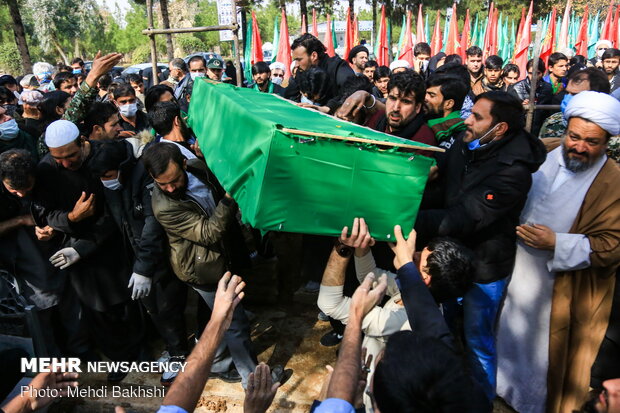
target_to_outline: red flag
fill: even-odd
[[[607,15],[601,32],[601,35],[600,39],[603,40],[612,40],[611,31],[612,33],[612,19],[614,11],[613,0],[612,0],[609,6]]]
[[[389,48],[387,36],[387,28],[385,10],[385,6],[382,6],[381,19],[380,23],[378,44],[376,60],[379,66],[389,66]]]
[[[355,45],[358,43],[359,35],[359,27],[357,15],[354,14],[353,27],[353,43],[351,43]]]
[[[460,50],[459,54],[464,62],[466,59],[466,51],[469,47],[471,42],[470,33],[470,13],[468,8],[466,12],[466,17],[464,22],[463,29],[460,40]]]
[[[332,32],[331,23],[331,17],[328,13],[327,17],[326,28],[323,44],[325,45],[327,54],[331,57],[335,56],[335,52],[334,48]]]
[[[302,15],[301,32],[303,34],[307,33],[308,32],[307,28],[306,15]]]
[[[515,58],[515,63],[519,67],[520,71],[520,76],[519,80],[524,79],[526,75],[526,67],[528,59],[528,52],[529,46],[531,42],[531,26],[533,11],[533,0],[532,0],[530,4],[529,10],[524,22],[523,23],[523,28],[521,38],[517,48],[517,52]]]
[[[489,51],[489,55],[496,55],[497,53],[498,39],[498,25],[499,13],[497,8],[494,9],[493,24],[490,38]]]
[[[556,9],[557,8],[553,7],[552,14],[550,21],[549,28],[544,39],[541,53],[540,58],[546,63],[549,57],[553,51],[554,42],[556,31]]]
[[[491,42],[491,38],[493,30],[494,8],[494,4],[495,3],[491,2],[487,19],[487,27],[485,33],[484,41],[482,50],[483,52],[483,61],[489,54],[490,46]]]
[[[571,14],[570,16],[571,6],[571,0],[568,0],[566,4],[565,9],[563,16],[562,25],[560,29],[560,35],[557,44],[556,50],[562,50],[568,47],[568,36]]]
[[[525,7],[522,7],[521,19],[520,20],[516,38],[514,51],[513,54],[513,62],[515,62],[517,52],[519,48],[520,43],[523,32],[523,28],[525,20]]]
[[[416,43],[425,42],[429,41],[427,40],[425,36],[424,23],[422,12],[422,5],[420,2],[418,13],[416,29]]]
[[[412,14],[410,9],[407,14],[406,29],[404,36],[403,44],[401,47],[400,56],[397,58],[408,61],[412,68],[414,65],[413,46],[411,28],[411,20]]]
[[[456,3],[454,3],[452,9],[452,15],[450,19],[448,37],[446,40],[446,44],[445,51],[446,55],[458,54],[460,47],[458,35],[458,22],[456,8]]]
[[[431,45],[431,55],[435,55],[441,51],[443,44],[440,23],[441,18],[439,9],[437,12],[436,20],[432,36]]]
[[[618,5],[617,7],[616,5],[616,10],[611,29],[610,35],[610,39],[608,39],[612,41],[614,47],[618,47],[620,44],[618,29],[619,22],[618,21],[620,17],[620,5]]]
[[[316,11],[317,10],[313,9],[312,14],[312,30],[311,34],[316,37],[318,38],[318,28],[316,16]]]
[[[251,62],[252,64],[263,61],[262,43],[258,23],[254,11],[252,11],[252,32],[251,55]]]
[[[281,23],[280,27],[278,47],[276,61],[283,63],[285,66],[285,79],[290,78],[291,74],[290,67],[292,62],[291,53],[291,49],[289,41],[289,34],[285,11],[286,10],[282,9]]]
[[[352,42],[353,34],[352,21],[350,13],[350,8],[347,8],[346,19],[345,38],[345,42],[343,58],[348,60],[349,53],[354,45]]]
[[[588,57],[587,56],[588,40],[588,32],[587,34],[588,26],[588,4],[586,4],[582,18],[576,41],[574,47],[576,51],[576,54]]]

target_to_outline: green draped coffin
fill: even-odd
[[[393,225],[400,224],[406,232],[414,224],[429,170],[435,161],[421,155],[404,152],[396,147],[326,138],[325,134],[351,138],[361,138],[375,141],[408,144],[413,142],[385,134],[300,107],[276,96],[230,85],[199,80],[194,87],[189,110],[189,124],[195,133],[208,164],[223,186],[237,201],[242,212],[243,221],[257,229],[335,236],[339,234],[344,226],[351,226],[354,217],[365,217],[376,240],[393,240]]]

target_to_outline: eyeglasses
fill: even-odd
[[[272,74],[272,77],[282,77],[283,79],[284,75],[285,74]]]

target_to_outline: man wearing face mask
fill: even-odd
[[[6,109],[2,106],[0,106],[0,153],[4,152],[10,149],[24,149],[31,153],[34,159],[38,159],[38,154],[36,148],[36,140],[28,134],[19,128],[17,121],[6,113]]]
[[[153,180],[145,170],[143,164],[134,157],[131,145],[125,141],[105,141],[89,161],[88,168],[101,179],[104,189],[105,202],[123,238],[133,262],[132,276],[128,285],[131,290],[132,299],[141,301],[166,345],[166,349],[172,361],[183,362],[188,352],[184,314],[186,298],[186,286],[173,274],[167,255],[166,236],[164,230],[154,216],[151,206],[151,192],[153,188]],[[161,383],[168,386],[176,376],[176,372],[167,372],[162,376]]]
[[[40,85],[39,90],[45,92],[54,89],[50,89],[50,85],[53,87],[51,83],[52,79],[52,74],[55,68],[50,64],[46,62],[36,62],[33,66],[33,73],[37,80]]]
[[[577,71],[570,75],[566,86],[561,104],[561,111],[555,113],[547,118],[543,124],[538,136],[540,139],[547,138],[559,138],[563,136],[567,125],[563,115],[568,104],[574,96],[583,91],[590,90],[602,93],[610,93],[610,85],[604,72],[596,68],[591,67],[580,71]]]
[[[431,193],[440,195],[429,201],[418,215],[415,228],[418,233],[420,246],[437,236],[450,236],[460,240],[476,254],[474,286],[463,297],[464,329],[467,351],[476,378],[484,388],[490,401],[495,397],[496,356],[494,338],[496,317],[506,284],[514,263],[516,234],[514,230],[531,185],[531,176],[545,160],[546,151],[542,143],[523,129],[523,111],[521,102],[504,92],[494,91],[479,95],[470,115],[465,121],[466,131],[465,135],[456,139],[438,166],[439,177],[432,183],[441,190]]]
[[[121,118],[121,126],[126,134],[127,135],[131,136],[141,131],[149,128],[149,125],[147,117],[145,113],[138,110],[135,91],[130,84],[124,83],[114,89],[113,94],[113,102],[118,107]]]
[[[256,62],[252,67],[252,73],[254,84],[247,87],[251,87],[255,90],[266,93],[277,94],[281,96],[285,95],[284,94],[284,88],[279,85],[272,82],[271,79],[271,73],[270,66],[265,62]]]
[[[282,86],[285,74],[286,68],[284,64],[280,62],[272,62],[269,66],[271,73],[271,77],[270,79],[272,83],[277,85]]]

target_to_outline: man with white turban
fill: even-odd
[[[271,82],[278,85],[282,85],[284,79],[286,68],[284,64],[280,62],[274,62],[269,65],[269,68],[271,72],[271,79],[270,77]]]
[[[395,73],[403,72],[411,68],[411,66],[408,61],[404,60],[396,60],[391,63],[389,67],[392,74],[397,74]]]
[[[620,133],[620,102],[607,94],[591,91],[585,91],[573,96],[564,113],[568,124],[564,137],[546,142],[548,148],[557,147],[548,153],[547,160],[533,176],[533,183],[516,229],[518,238],[515,265],[500,319],[497,338],[498,358],[498,394],[520,413],[568,413],[578,409],[587,398],[590,381],[590,372],[608,325],[615,283],[615,272],[620,260],[620,168],[605,153],[610,137]]]

